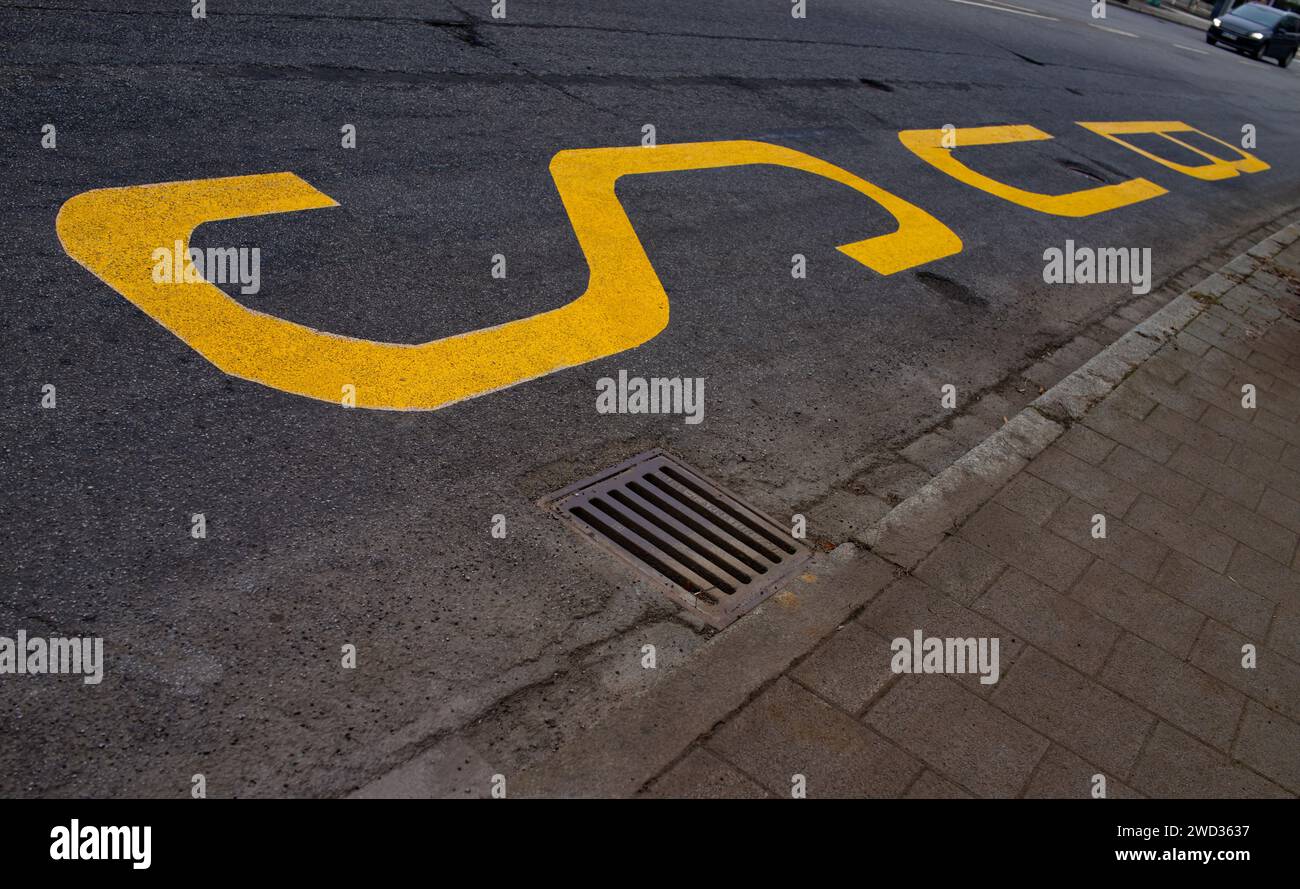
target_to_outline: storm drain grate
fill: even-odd
[[[765,599],[812,555],[810,549],[777,523],[672,456],[655,449],[545,497],[540,503],[568,518],[587,537],[658,582],[674,600],[701,615],[710,624],[721,629]]]

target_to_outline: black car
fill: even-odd
[[[1275,59],[1281,67],[1287,67],[1297,54],[1297,47],[1300,43],[1300,15],[1259,3],[1247,3],[1215,18],[1207,32],[1206,41],[1211,44],[1223,43],[1256,59],[1266,56]]]

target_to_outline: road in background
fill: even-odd
[[[1098,22],[1085,1],[809,0],[807,19],[792,19],[787,2],[509,2],[506,20],[492,20],[489,2],[321,2],[270,12],[256,2],[210,3],[206,20],[192,20],[186,3],[128,1],[111,10],[60,0],[0,6],[7,205],[0,210],[10,291],[3,362],[4,556],[0,633],[104,636],[110,666],[101,686],[62,676],[0,684],[0,792],[13,795],[184,795],[201,772],[213,796],[346,794],[427,750],[446,750],[449,791],[465,774],[509,770],[542,754],[675,665],[708,637],[659,593],[535,506],[541,496],[649,447],[668,447],[777,517],[790,516],[938,420],[940,385],[982,391],[1132,296],[1126,286],[1044,286],[1042,251],[1070,239],[1093,246],[1152,247],[1157,280],[1300,203],[1300,73],[1206,46],[1198,31],[1115,7]],[[205,224],[194,245],[259,245],[262,291],[239,299],[257,310],[349,336],[414,343],[494,325],[564,305],[587,287],[587,268],[547,168],[559,150],[639,144],[648,123],[661,143],[753,138],[794,148],[843,167],[936,215],[965,242],[961,254],[885,278],[834,249],[893,229],[888,213],[847,189],[788,169],[752,167],[631,177],[617,191],[672,303],[669,327],[642,347],[433,412],[350,411],[226,376],[63,253],[53,226],[60,205],[86,189],[290,170],[339,202],[339,208]],[[961,158],[984,174],[1042,192],[1065,192],[1141,176],[1170,189],[1166,196],[1086,219],[1048,217],[971,188],[928,166],[899,143],[898,130],[1031,123],[1054,140],[969,149]],[[1213,183],[1187,178],[1076,126],[1088,120],[1181,120],[1232,143],[1250,123],[1269,171]],[[595,382],[618,373],[706,378],[706,420],[595,413]],[[643,643],[659,645],[660,671],[639,668]],[[341,645],[357,645],[357,669],[339,669]],[[40,149],[42,124],[57,125],[57,150]],[[58,409],[39,408],[45,383],[57,385]],[[790,277],[793,253],[807,255],[808,278]],[[202,512],[209,536],[191,539],[190,515]],[[355,124],[357,148],[340,148],[340,127]],[[509,260],[504,281],[489,274],[496,253]],[[496,514],[509,522],[505,540],[489,534]]]

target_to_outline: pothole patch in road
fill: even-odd
[[[926,271],[918,271],[914,273],[917,279],[930,290],[943,298],[969,305],[984,307],[988,307],[988,301],[965,285],[940,275]]]
[[[773,594],[811,557],[811,549],[780,525],[683,462],[660,450],[651,450],[545,497],[539,504],[558,513],[586,538],[655,581],[674,600],[720,630]]]

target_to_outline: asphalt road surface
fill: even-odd
[[[778,518],[789,516],[935,422],[943,383],[971,393],[990,386],[1132,296],[1128,286],[1046,286],[1043,250],[1065,243],[1152,249],[1156,281],[1300,204],[1300,65],[1287,69],[1207,46],[1198,31],[1118,7],[1096,21],[1086,0],[809,0],[802,20],[785,0],[509,0],[505,19],[493,19],[490,2],[211,2],[201,21],[179,0],[50,1],[0,5],[0,113],[6,199],[0,213],[7,295],[3,325],[1,635],[102,636],[107,668],[98,686],[68,676],[0,677],[0,794],[187,796],[198,773],[212,796],[347,795],[420,755],[445,750],[448,794],[471,773],[507,771],[534,760],[682,661],[710,632],[536,504],[543,495],[648,448],[667,447]],[[223,289],[255,311],[359,339],[419,344],[563,307],[587,288],[589,269],[548,167],[560,150],[640,146],[648,123],[660,144],[759,139],[828,161],[929,212],[961,238],[961,252],[886,276],[835,249],[895,228],[884,208],[843,185],[787,167],[745,166],[625,177],[617,193],[672,306],[668,327],[641,346],[434,410],[353,410],[226,374],[65,253],[54,224],[63,203],[89,189],[291,171],[339,206],[205,223],[193,245],[259,247],[261,290]],[[1041,213],[961,183],[906,150],[897,133],[945,126],[1033,125],[1055,138],[957,152],[974,170],[1024,189],[1059,194],[1144,176],[1168,194],[1080,219]],[[1266,171],[1212,182],[1187,176],[1078,126],[1076,121],[1181,121],[1235,145],[1251,124]],[[596,413],[596,380],[619,373],[705,378],[705,419]],[[1201,161],[1150,135],[1133,142],[1176,160]],[[639,668],[645,642],[659,646],[659,671]],[[342,646],[356,645],[357,667],[341,668]],[[807,278],[791,277],[794,253],[806,256]],[[56,147],[41,147],[43,125],[55,125]],[[45,385],[56,386],[57,407],[41,407]],[[356,148],[342,147],[344,125],[355,125]],[[506,277],[492,276],[493,255],[506,257]],[[190,533],[201,512],[207,537]]]

